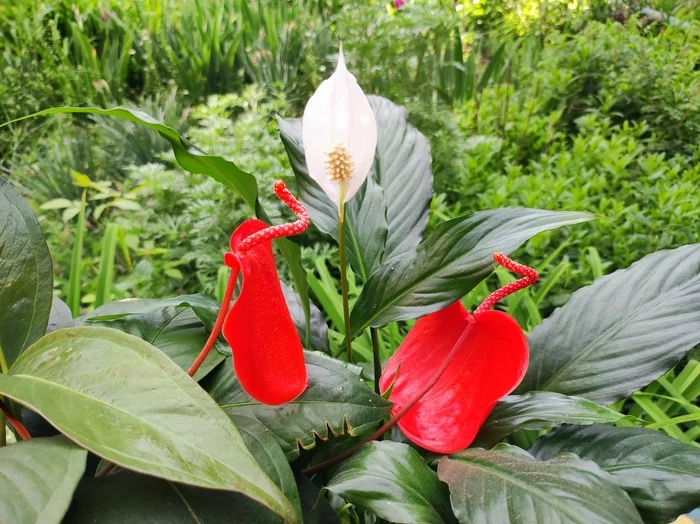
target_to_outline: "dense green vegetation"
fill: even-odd
[[[282,207],[272,196],[272,180],[294,181],[275,118],[299,116],[309,95],[334,66],[338,39],[343,41],[349,66],[366,92],[379,94],[407,107],[411,122],[430,140],[436,191],[432,216],[435,223],[476,210],[518,205],[556,210],[588,210],[601,217],[589,227],[542,234],[529,243],[519,259],[541,269],[547,288],[509,305],[529,328],[568,298],[569,292],[655,251],[700,241],[700,7],[695,0],[657,2],[649,7],[674,16],[674,20],[656,21],[642,13],[637,3],[588,1],[577,5],[523,0],[407,2],[398,12],[385,3],[344,0],[270,1],[239,0],[186,2],[155,0],[117,2],[9,0],[0,5],[0,110],[4,121],[57,105],[136,105],[184,134],[203,151],[233,159],[241,168],[255,175],[273,219],[282,217]],[[178,168],[164,139],[131,123],[84,117],[54,117],[45,120],[20,122],[0,131],[0,168],[34,205],[53,254],[57,294],[82,313],[110,299],[159,297],[194,292],[221,295],[221,257],[232,229],[250,214],[240,198],[208,178],[191,177]],[[700,395],[700,365],[693,360],[627,403],[627,409],[680,439],[698,440],[700,419],[688,405]],[[329,314],[337,265],[337,251],[317,230],[303,239],[305,267],[314,268],[311,292]],[[342,327],[334,324],[333,344],[340,345]],[[388,348],[396,341],[388,329],[382,335]],[[656,392],[671,398],[652,405]],[[683,414],[692,417],[682,422],[667,421]]]

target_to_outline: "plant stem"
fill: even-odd
[[[382,370],[381,363],[379,347],[378,333],[377,328],[370,328],[370,332],[371,336],[373,351],[374,363],[374,385],[375,393],[380,394],[380,389],[379,384],[381,377]]]
[[[339,231],[339,252],[341,280],[341,289],[343,305],[344,321],[345,337],[348,350],[348,362],[353,363],[352,341],[350,320],[346,260],[345,237],[345,229],[344,225],[345,213],[345,203],[344,203],[346,188],[344,182],[341,186],[339,201],[339,217],[338,221]]]
[[[115,464],[110,462],[101,469],[100,471],[96,472],[95,477],[99,477],[104,476],[113,470],[116,465]]]
[[[211,333],[199,355],[188,371],[189,376],[193,376],[202,364],[215,344],[223,325],[224,320],[229,309],[229,305],[233,294],[238,274],[238,271],[231,271],[220,309]]]
[[[476,321],[472,321],[466,327],[452,348],[440,367],[422,389],[417,393],[415,397],[406,404],[386,423],[371,435],[344,452],[318,464],[302,471],[307,474],[315,473],[321,471],[342,461],[354,454],[359,448],[368,442],[377,439],[392,428],[439,380],[470,333],[472,328]]]
[[[7,420],[22,440],[28,440],[32,438],[20,419],[17,419],[12,413],[4,402],[5,401],[0,400],[0,418],[2,433],[0,436],[0,446],[6,446],[6,429],[5,420]]]

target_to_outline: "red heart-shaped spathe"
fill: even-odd
[[[225,262],[233,271],[242,271],[242,286],[239,295],[225,318],[222,333],[232,348],[234,371],[243,388],[251,397],[265,404],[277,405],[292,401],[303,392],[307,385],[308,379],[301,343],[283,295],[272,250],[272,240],[266,240],[258,243],[248,251],[242,252],[238,249],[240,243],[254,233],[269,228],[265,223],[257,219],[249,219],[240,225],[231,237],[231,252],[225,254]]]
[[[390,397],[393,403],[392,414],[397,412],[417,395],[420,390],[434,375],[443,363],[464,330],[473,322],[470,332],[438,381],[398,422],[399,427],[412,442],[431,451],[447,454],[464,449],[473,441],[480,427],[498,400],[513,391],[524,377],[528,361],[527,340],[521,328],[511,316],[499,311],[487,311],[476,317],[469,314],[459,301],[448,307],[419,319],[394,355],[389,360],[380,380],[380,388],[383,393],[388,389],[398,372]]]

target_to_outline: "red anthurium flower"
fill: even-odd
[[[435,374],[440,375],[433,387],[412,406],[398,422],[399,427],[412,442],[431,451],[447,454],[464,449],[473,441],[480,427],[498,400],[513,391],[524,377],[528,361],[528,348],[525,335],[516,321],[503,311],[488,311],[498,300],[537,281],[537,273],[532,269],[514,262],[498,252],[494,257],[501,265],[526,276],[491,294],[471,315],[459,301],[418,320],[395,354],[390,359],[380,380],[380,389],[383,393],[393,384],[390,399],[394,404],[391,414],[395,414],[415,399]]]
[[[301,343],[284,298],[279,280],[272,249],[272,239],[280,237],[294,235],[303,231],[309,226],[309,217],[302,205],[294,198],[280,181],[275,184],[275,192],[295,213],[299,219],[295,222],[271,227],[257,219],[249,219],[239,226],[233,234],[230,241],[231,252],[226,253],[225,262],[232,270],[231,280],[235,281],[239,271],[242,275],[242,286],[238,297],[223,321],[223,335],[232,348],[234,371],[244,390],[253,398],[265,404],[276,405],[292,401],[305,390],[308,380]]]

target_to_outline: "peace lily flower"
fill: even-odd
[[[377,127],[374,114],[366,97],[355,78],[346,68],[341,46],[336,70],[333,75],[322,83],[307,103],[303,117],[303,141],[307,166],[310,175],[339,208],[353,197],[363,184],[373,164],[377,140]]]

